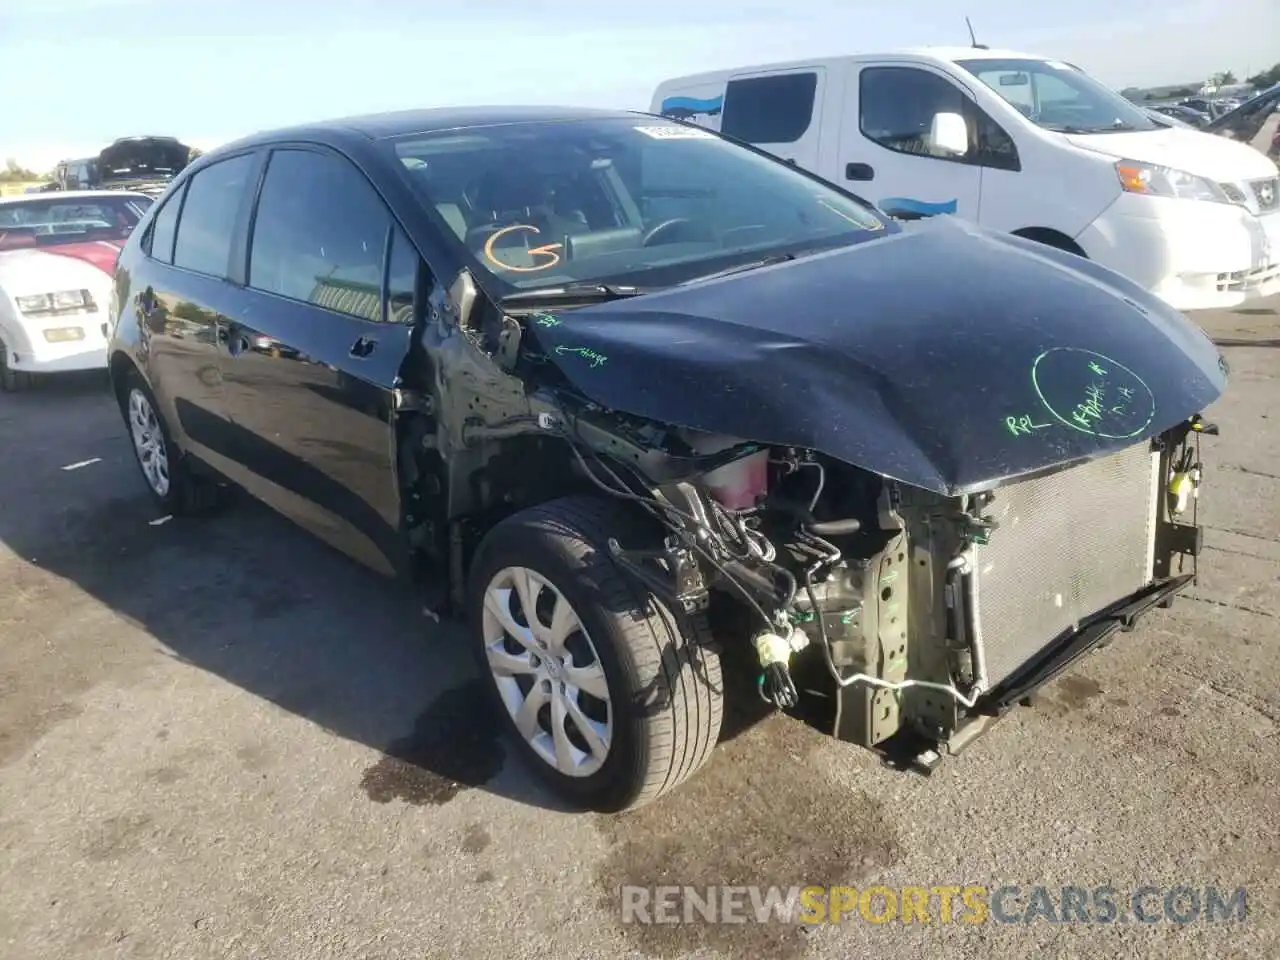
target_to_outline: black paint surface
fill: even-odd
[[[664,422],[769,443],[806,447],[922,488],[953,494],[1069,461],[1100,456],[1157,435],[1214,402],[1226,385],[1217,350],[1197,326],[1123,277],[1079,257],[949,218],[935,218],[881,240],[700,284],[558,313],[559,323],[530,325],[540,345],[577,388],[604,406]]]

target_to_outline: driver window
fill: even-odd
[[[969,125],[970,151],[958,155],[937,141],[935,118],[942,114],[957,114],[967,116],[967,98],[957,86],[936,74],[911,67],[871,67],[861,71],[859,87],[859,124],[862,134],[879,145],[895,152],[956,161],[966,161],[972,152],[973,129]]]
[[[277,149],[271,155],[256,212],[250,248],[249,285],[253,288],[371,321],[380,321],[383,256],[391,215],[365,177],[347,161],[332,155],[299,149]],[[325,203],[315,203],[315,197],[324,197]]]

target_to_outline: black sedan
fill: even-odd
[[[707,760],[720,735],[728,676],[744,675],[749,698],[806,718],[842,739],[931,766],[1108,635],[1187,587],[1200,541],[1189,511],[1201,479],[1199,412],[1225,388],[1226,364],[1200,330],[1131,282],[1083,258],[944,216],[900,225],[857,197],[765,153],[679,120],[622,112],[514,108],[413,112],[350,119],[252,136],[203,156],[181,172],[130,238],[115,268],[109,369],[150,494],[170,513],[207,510],[235,483],[368,565],[426,590],[436,611],[464,619],[475,656],[523,754],[566,797],[601,810],[637,807],[676,787]]]

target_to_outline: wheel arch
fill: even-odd
[[[589,496],[624,503],[624,498],[612,498],[586,476],[566,440],[519,422],[511,434],[472,440],[450,450],[447,456],[442,454],[435,419],[427,412],[416,410],[400,413],[395,427],[396,479],[401,502],[403,530],[417,573],[446,581],[450,609],[464,610],[467,571],[478,544],[495,526],[516,513],[569,496]],[[617,458],[603,458],[618,473],[628,468]],[[633,505],[636,514],[652,521],[648,513]],[[501,434],[504,426],[486,428],[490,433]]]
[[[110,356],[108,362],[108,372],[113,394],[116,398],[118,403],[123,404],[124,400],[124,386],[130,376],[135,374],[141,376],[140,369],[133,359],[126,351],[117,349]]]
[[[1088,259],[1088,255],[1078,242],[1066,234],[1053,228],[1034,226],[1021,228],[1013,231],[1013,235],[1077,255]]]

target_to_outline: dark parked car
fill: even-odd
[[[1210,119],[1208,114],[1190,107],[1179,104],[1157,104],[1149,109],[1161,114],[1181,121],[1194,127],[1201,128],[1209,123]]]
[[[1210,132],[1252,145],[1273,159],[1280,161],[1280,130],[1273,128],[1269,132],[1265,129],[1266,123],[1280,108],[1280,82],[1241,104],[1233,110],[1220,116],[1203,129]],[[1275,202],[1280,203],[1280,197]]]
[[[682,122],[635,113],[514,108],[394,113],[267,133],[216,149],[184,170],[127,243],[116,272],[111,377],[148,487],[167,512],[211,507],[224,483],[238,484],[367,564],[431,590],[435,610],[465,619],[469,642],[522,751],[566,797],[600,810],[636,807],[673,789],[706,761],[720,734],[727,676],[747,676],[748,692],[852,742],[931,767],[1086,651],[1189,585],[1198,551],[1199,412],[1224,390],[1226,364],[1200,329],[1131,282],[1080,257],[945,217],[902,226],[850,194],[766,154]]]

